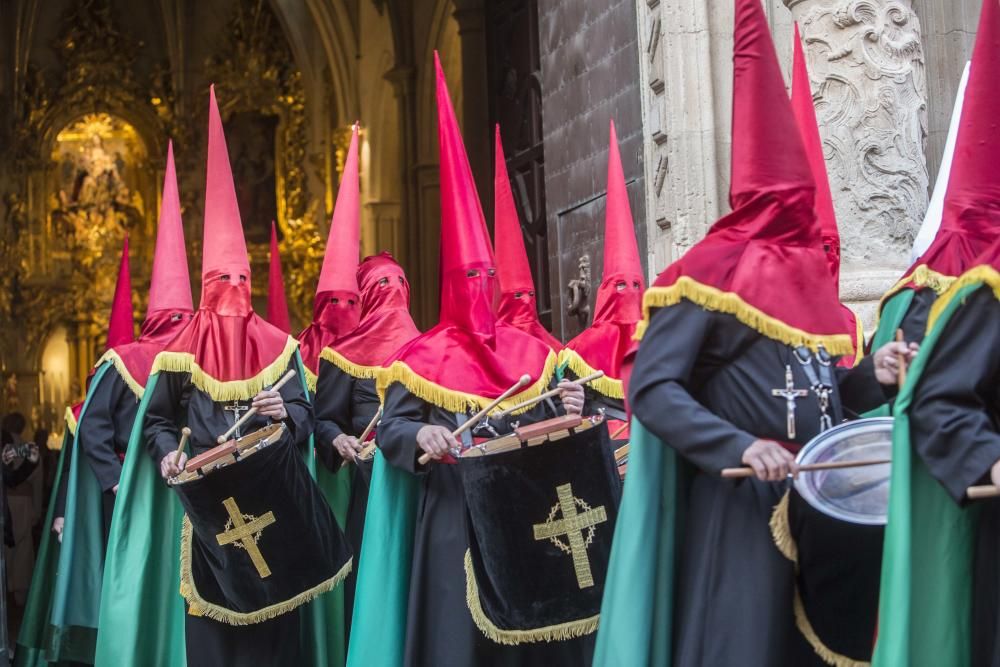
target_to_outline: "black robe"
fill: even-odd
[[[404,665],[411,667],[457,667],[506,665],[552,667],[563,665],[589,665],[593,653],[594,635],[563,642],[526,644],[511,646],[497,644],[488,639],[474,624],[466,603],[466,585],[463,560],[469,545],[466,530],[466,507],[461,478],[456,466],[434,462],[422,467],[417,460],[422,453],[416,444],[416,433],[426,424],[435,424],[454,430],[459,424],[455,414],[425,402],[410,393],[401,384],[393,384],[387,389],[383,418],[379,428],[379,448],[390,464],[421,477],[421,489],[417,513],[407,618],[406,644]],[[489,422],[499,434],[511,433],[511,421],[528,424],[555,417],[557,412],[552,403],[543,404],[515,417]]]
[[[112,366],[101,378],[97,385],[91,387],[89,400],[84,418],[79,424],[76,438],[79,451],[84,454],[101,487],[104,524],[104,538],[106,543],[109,535],[115,497],[113,489],[119,483],[122,467],[122,458],[126,452],[130,436],[138,409],[139,399]]]
[[[684,532],[680,548],[674,627],[674,665],[785,665],[822,664],[797,631],[794,620],[795,566],[777,550],[768,524],[774,507],[788,488],[788,482],[768,483],[753,478],[739,481],[725,480],[719,474],[723,468],[740,466],[743,451],[758,438],[788,441],[786,400],[772,396],[772,388],[785,388],[785,368],[791,366],[796,388],[808,388],[809,380],[789,347],[765,337],[726,314],[707,311],[686,301],[655,312],[638,351],[630,384],[630,405],[635,417],[665,443],[674,448],[691,467]],[[874,378],[872,357],[867,357],[853,370],[834,369],[831,409],[834,423],[886,401],[886,397]],[[797,401],[795,444],[802,445],[820,432],[820,409],[814,393]],[[873,619],[878,592],[871,597]]]
[[[233,626],[204,617],[184,615],[188,667],[228,664],[239,665],[298,665],[302,648],[299,624],[300,607],[270,620],[248,626]],[[178,448],[180,427],[187,425],[191,430],[188,452],[192,457],[216,446],[216,438],[227,431],[234,423],[234,412],[222,409],[234,402],[216,402],[206,393],[193,385],[189,373],[161,372],[149,400],[143,428],[147,448],[158,469],[161,459]],[[288,415],[284,421],[288,431],[279,446],[307,447],[313,428],[313,413],[311,405],[300,382],[293,381],[285,384],[280,390]],[[247,434],[271,423],[270,418],[254,415],[241,428],[241,434]],[[249,408],[251,400],[238,401],[245,408]],[[294,368],[294,360],[288,368]]]
[[[925,336],[927,323],[931,308],[937,297],[937,292],[927,287],[916,290],[899,326],[902,330],[905,342],[921,342]]]
[[[966,504],[965,492],[968,486],[989,483],[990,468],[1000,459],[1000,356],[996,353],[1000,342],[1000,304],[989,287],[981,287],[950,317],[915,388],[910,409],[911,444],[931,472],[957,503]],[[974,503],[980,512],[974,571],[973,665],[1000,665],[1000,502],[993,499]]]
[[[344,433],[358,438],[376,414],[380,403],[375,387],[375,379],[357,379],[328,361],[321,359],[314,405],[316,420],[315,444],[319,460],[332,472],[338,472],[343,460],[332,444],[336,437]],[[354,553],[360,554],[366,513],[371,472],[371,462],[351,465],[351,491],[344,528],[347,539]],[[349,639],[356,584],[357,568],[353,568],[344,582],[345,600],[345,630]]]

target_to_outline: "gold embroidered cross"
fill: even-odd
[[[586,588],[595,585],[586,549],[593,541],[596,525],[608,521],[604,505],[593,509],[582,500],[573,496],[571,484],[565,484],[555,488],[559,503],[553,507],[545,523],[533,525],[534,540],[549,539],[558,548],[572,556],[579,588]],[[565,535],[569,542],[568,546],[558,538]],[[555,515],[561,511],[562,519],[555,520]],[[578,513],[578,505],[583,511]],[[584,538],[584,530],[589,532]]]
[[[260,517],[242,514],[239,509],[234,498],[230,497],[222,501],[230,518],[223,532],[215,536],[219,545],[223,546],[231,544],[246,550],[258,572],[259,576],[263,578],[270,576],[271,571],[257,545],[257,541],[264,528],[276,522],[273,512],[269,511]]]

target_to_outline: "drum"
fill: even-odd
[[[292,610],[343,581],[352,568],[351,550],[323,495],[310,473],[298,449],[282,436],[286,427],[276,424],[196,456],[172,483],[185,512],[181,541],[181,592],[191,612],[233,625],[253,624]]]
[[[514,433],[484,442],[464,451],[457,461],[467,507],[466,528],[469,544],[465,559],[467,603],[475,624],[493,642],[507,644],[568,640],[596,631],[621,489],[602,414],[590,418],[564,417],[516,428]]]
[[[287,430],[283,422],[277,422],[264,427],[247,435],[226,442],[190,459],[185,466],[184,472],[167,480],[169,485],[184,484],[201,478],[215,471],[237,462],[279,441]]]
[[[821,512],[835,519],[861,525],[885,525],[888,505],[890,464],[823,470],[800,474],[795,483],[795,488],[802,499]],[[847,422],[818,435],[807,443],[795,459],[801,465],[808,464],[891,459],[893,418],[881,417]]]
[[[785,555],[796,563],[796,621],[803,638],[802,649],[808,653],[833,654],[849,661],[866,662],[870,660],[876,631],[883,537],[888,501],[889,463],[870,466],[801,472],[785,499],[776,509],[772,524],[776,540]],[[819,435],[807,443],[796,458],[800,464],[887,459],[891,458],[892,418],[871,418],[842,424]]]

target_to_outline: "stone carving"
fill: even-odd
[[[785,0],[800,24],[812,80],[812,87],[841,234],[844,260],[847,265],[905,265],[911,244],[927,205],[928,176],[924,152],[927,130],[926,106],[927,92],[919,22],[909,0]]]

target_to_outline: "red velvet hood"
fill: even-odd
[[[541,324],[538,317],[536,293],[524,243],[524,236],[519,222],[506,166],[499,125],[495,129],[494,237],[500,292],[498,318],[535,337],[557,352],[563,344]]]
[[[361,322],[355,330],[338,339],[322,351],[321,356],[356,378],[376,378],[383,365],[397,350],[421,334],[409,314],[410,287],[402,268],[389,253],[384,252],[379,255],[368,257],[358,267],[358,280],[361,291]]]
[[[815,214],[815,187],[800,133],[794,130],[794,118],[760,0],[737,0],[734,35],[734,84],[730,204],[733,211],[712,225],[706,237],[660,275],[644,297],[640,337],[653,308],[666,307],[686,299],[707,309],[729,313],[764,336],[791,346],[825,347],[833,356],[854,354],[854,332],[848,331],[822,242],[822,233]]]
[[[246,400],[279,379],[294,354],[296,346],[294,339],[256,315],[252,310],[251,297],[250,268],[222,124],[213,87],[210,94],[208,156],[204,221],[201,304],[190,324],[168,343],[154,363],[153,370],[190,372],[193,384],[217,401]]]
[[[421,399],[453,412],[460,412],[485,406],[527,374],[532,379],[529,387],[510,399],[508,405],[546,390],[554,372],[555,355],[545,343],[513,326],[497,320],[498,287],[495,262],[481,206],[438,58],[435,53],[439,131],[441,210],[441,306],[439,323],[428,332],[419,336],[399,350],[379,380],[380,394],[391,382],[399,382]]]
[[[580,376],[586,376],[597,370],[604,371],[605,377],[589,384],[592,388],[609,397],[617,399],[624,399],[621,370],[622,360],[629,347],[641,315],[641,301],[645,285],[621,161],[615,127],[612,120],[610,128],[604,248],[604,265],[601,284],[597,291],[593,323],[567,344],[559,359]]]

